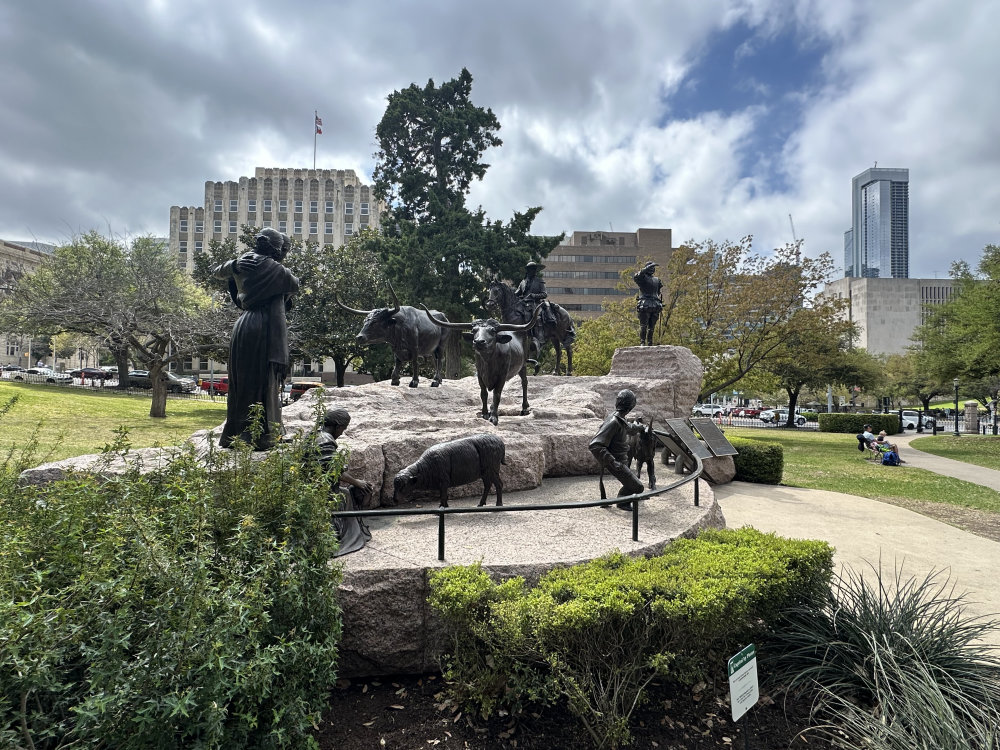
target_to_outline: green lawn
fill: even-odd
[[[7,414],[0,417],[0,447],[5,455],[11,447],[18,448],[27,444],[37,429],[39,444],[39,462],[98,452],[114,439],[116,430],[121,426],[127,427],[132,445],[137,448],[179,444],[197,430],[216,427],[225,420],[225,401],[168,398],[165,418],[149,418],[150,395],[121,395],[68,387],[0,382],[0,405],[15,395],[20,399]]]
[[[1000,493],[978,485],[908,466],[887,467],[869,462],[858,450],[855,435],[781,429],[726,428],[726,434],[730,435],[779,443],[783,446],[785,463],[782,485],[828,490],[877,499],[901,498],[942,503],[1000,512]],[[921,438],[918,449],[933,452],[926,445],[937,446],[950,439],[943,436]],[[963,437],[958,440],[973,442],[977,438]]]
[[[928,453],[992,469],[1000,470],[1000,438],[992,436],[963,435],[957,439],[951,434],[945,434],[935,437],[919,438],[912,441],[913,447]]]

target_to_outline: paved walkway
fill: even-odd
[[[822,539],[836,547],[835,561],[870,576],[873,565],[891,576],[900,565],[905,577],[916,576],[921,578],[932,570],[948,572],[956,593],[967,592],[969,614],[981,616],[1000,615],[1000,544],[900,507],[865,498],[828,491],[735,482],[714,488],[729,527],[751,526],[788,537]],[[908,446],[915,435],[896,435],[891,440],[898,443],[907,467],[921,468],[1000,490],[1000,472],[924,453]],[[989,641],[1000,647],[1000,629]]]

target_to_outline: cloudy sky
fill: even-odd
[[[375,0],[371,2],[219,0],[21,0],[0,5],[0,100],[0,238],[60,243],[91,228],[120,235],[167,234],[170,205],[201,205],[205,181],[238,179],[258,166],[312,167],[314,111],[323,119],[316,166],[355,169],[368,181],[373,168],[374,132],[389,93],[413,83],[444,82],[467,67],[474,77],[472,101],[496,112],[504,145],[486,154],[491,167],[471,197],[495,219],[536,204],[545,207],[534,228],[540,233],[670,226],[676,241],[752,236],[760,253],[792,240],[792,226],[810,256],[829,250],[842,266],[843,231],[850,227],[850,178],[872,165],[910,169],[911,277],[945,277],[953,259],[976,261],[985,243],[1000,243],[1000,49],[1000,3],[995,0],[615,0],[505,0]]]

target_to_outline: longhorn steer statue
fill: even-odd
[[[411,380],[408,387],[418,387],[419,380],[418,357],[433,355],[435,363],[435,373],[430,387],[438,387],[441,381],[442,356],[450,331],[429,323],[417,308],[406,306],[401,306],[390,284],[394,306],[367,311],[351,308],[341,303],[335,292],[334,298],[338,306],[349,312],[366,317],[362,327],[356,338],[357,344],[366,345],[388,343],[395,358],[395,365],[391,375],[391,384],[397,387],[400,383],[399,373],[404,362],[409,360],[411,364]],[[432,320],[447,322],[445,315],[437,310],[429,312]]]
[[[495,486],[497,493],[496,506],[502,506],[502,483],[499,476],[500,466],[505,464],[505,446],[501,438],[493,434],[483,433],[438,444],[427,449],[416,462],[401,470],[394,479],[394,489],[393,504],[410,499],[415,491],[437,490],[442,508],[447,506],[448,487],[459,486],[482,479],[484,487],[479,506],[484,506],[491,486]]]
[[[437,326],[443,329],[462,330],[465,338],[473,343],[477,374],[481,392],[482,406],[481,416],[496,425],[498,421],[498,406],[505,383],[516,374],[520,376],[522,387],[522,415],[529,414],[529,405],[527,397],[527,335],[536,322],[541,305],[538,305],[528,323],[522,324],[501,323],[494,319],[480,319],[467,323],[454,323],[434,319],[427,307],[423,308],[428,318]],[[487,402],[490,390],[493,394],[492,407],[488,409]]]

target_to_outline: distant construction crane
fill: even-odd
[[[791,215],[789,212],[788,216],[793,240],[796,246],[796,263],[797,265],[801,264],[800,247],[798,238],[797,238],[793,220]]]

